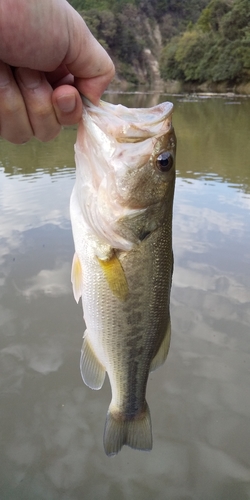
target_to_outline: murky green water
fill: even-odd
[[[170,352],[166,364],[150,376],[147,398],[151,409],[154,444],[152,452],[138,452],[125,447],[114,459],[107,458],[101,445],[106,411],[111,400],[108,381],[100,392],[92,391],[82,383],[79,370],[79,359],[83,330],[81,306],[75,304],[71,291],[70,274],[73,246],[69,217],[69,199],[74,181],[73,147],[76,130],[64,130],[53,143],[43,144],[34,141],[24,146],[16,146],[0,141],[0,269],[0,494],[1,500],[188,500],[250,500],[250,230],[250,100],[246,98],[189,98],[185,96],[121,95],[111,94],[106,99],[132,106],[147,106],[168,99],[176,103],[174,123],[178,139],[177,178],[174,219],[174,242],[175,264],[171,305],[173,334]]]

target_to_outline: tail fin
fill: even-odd
[[[117,454],[121,449],[123,445],[127,445],[135,449],[149,451],[152,449],[152,434],[150,413],[147,403],[145,403],[146,406],[144,412],[130,420],[125,420],[121,416],[117,416],[109,409],[107,414],[104,432],[104,436],[103,440],[105,453],[109,456]]]

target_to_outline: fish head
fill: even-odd
[[[175,179],[175,160],[176,140],[172,122],[173,105],[167,101],[151,108],[127,108],[121,105],[115,105],[101,101],[100,106],[95,106],[86,101],[82,121],[79,127],[77,142],[75,147],[77,171],[76,185],[78,186],[78,198],[84,220],[98,238],[107,243],[113,248],[128,250],[140,242],[144,235],[152,231],[161,225],[168,213],[172,217],[172,209]]]
[[[169,187],[174,178],[175,148],[176,141],[174,131],[168,123],[169,130],[164,131],[163,135],[140,139],[136,138],[133,143],[132,137],[130,143],[126,143],[118,146],[115,157],[112,162],[116,169],[115,186],[117,199],[121,205],[131,209],[138,209],[146,208],[160,201],[165,197]]]

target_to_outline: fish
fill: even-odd
[[[86,327],[83,337],[80,364],[81,375],[85,384],[92,389],[100,390],[108,373],[112,395],[105,422],[103,444],[106,456],[116,455],[124,445],[140,450],[152,450],[152,430],[150,412],[146,399],[146,390],[149,373],[164,363],[169,349],[171,333],[170,313],[169,309],[173,267],[172,234],[172,220],[175,178],[176,138],[172,123],[173,103],[165,102],[150,108],[128,108],[120,104],[116,105],[103,101],[97,106],[83,98],[84,106],[82,119],[79,125],[75,147],[76,178],[70,201],[70,213],[75,250],[72,266],[71,278],[75,300],[82,298],[83,314]]]

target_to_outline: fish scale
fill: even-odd
[[[152,437],[150,413],[146,400],[146,390],[149,372],[162,364],[168,353],[170,338],[170,320],[169,305],[173,266],[172,243],[172,213],[175,179],[175,153],[176,141],[171,122],[172,106],[168,102],[144,111],[147,117],[146,129],[143,125],[143,110],[135,110],[131,113],[123,106],[116,107],[102,102],[99,108],[86,102],[83,117],[83,127],[79,127],[76,149],[76,161],[77,169],[76,184],[71,197],[71,218],[75,249],[75,255],[72,267],[72,279],[74,294],[77,302],[81,295],[86,326],[81,355],[81,371],[84,382],[93,389],[101,389],[107,372],[110,381],[112,397],[106,419],[103,442],[106,454],[110,456],[116,454],[124,444],[136,449],[147,450],[152,449]],[[103,156],[103,164],[98,167],[96,153],[100,162],[103,134],[107,134]],[[129,146],[123,126],[123,139],[120,138],[122,120],[127,125]],[[89,157],[86,151],[88,142],[96,142],[95,151],[91,150]],[[136,139],[132,140],[133,120],[136,121]],[[169,164],[158,155],[163,151],[167,154],[163,158],[169,158]],[[106,127],[109,119],[113,127]],[[119,183],[114,181],[119,173]],[[143,163],[139,151],[143,151]],[[123,160],[122,167],[120,161],[121,156]]]

